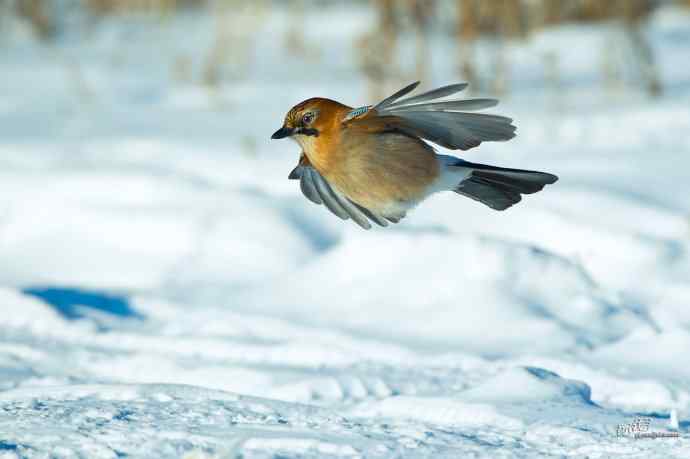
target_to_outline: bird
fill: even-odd
[[[467,88],[467,83],[450,84],[412,96],[408,96],[421,82],[414,82],[376,104],[355,108],[330,99],[318,97],[302,101],[288,111],[280,128],[272,134],[271,139],[292,138],[302,149],[297,165],[287,178],[300,181],[300,189],[307,199],[326,208],[343,220],[351,219],[364,229],[372,229],[372,223],[384,227],[402,220],[411,209],[437,192],[450,191],[477,201],[495,210],[502,211],[521,201],[521,195],[536,193],[559,179],[556,175],[544,172],[500,167],[470,162],[457,157],[438,153],[431,143],[450,150],[466,151],[486,141],[506,141],[515,137],[516,128],[509,117],[474,112],[498,105],[498,100],[485,98],[467,99],[449,98]]]

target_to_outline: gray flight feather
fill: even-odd
[[[436,143],[447,148],[466,150],[477,146],[483,141],[501,141],[508,140],[514,137],[516,128],[511,123],[512,119],[498,116],[472,113],[456,112],[421,111],[399,111],[394,114],[405,122],[400,129],[404,131],[408,128],[411,134],[416,135]]]
[[[394,105],[398,106],[431,101],[439,98],[446,97],[464,90],[469,85],[466,83],[459,83],[445,86],[431,90],[415,96],[392,103],[386,105]],[[414,87],[420,83],[418,81]],[[397,99],[402,96],[399,96],[394,99]],[[403,95],[408,92],[407,90]],[[408,87],[404,89],[410,88]]]
[[[381,110],[395,102],[396,100],[414,90],[420,83],[419,81],[411,84],[398,91],[392,95],[382,101],[373,108],[376,110]]]
[[[317,190],[328,195],[321,194],[323,199],[329,209],[330,210],[341,218],[348,219],[335,210],[343,210],[361,227],[366,230],[370,229],[371,225],[364,214],[358,210],[356,206],[348,199],[340,194],[337,190],[333,189],[323,177],[315,171],[311,172],[315,179],[317,186]],[[329,205],[329,197],[335,201],[332,206],[337,208],[335,209]]]
[[[313,176],[313,168],[309,167],[303,167],[302,175],[300,182],[301,191],[309,200],[318,205],[322,204],[322,200],[316,187],[314,183]]]
[[[413,136],[417,136],[447,148],[465,150],[478,146],[484,141],[504,141],[515,137],[516,128],[510,118],[499,116],[466,112],[485,109],[497,105],[498,101],[494,99],[481,99],[434,101],[460,92],[467,87],[467,83],[453,84],[434,89],[418,95],[401,100],[400,98],[416,87],[417,82],[397,92],[374,107],[378,116],[397,118],[394,129]]]
[[[330,185],[327,181],[316,169],[311,166],[305,165],[298,165],[289,176],[296,179],[299,174],[300,182],[300,186],[303,193],[308,199],[316,204],[325,204],[328,209],[334,214],[340,218],[346,220],[350,218],[361,227],[366,230],[372,228],[369,220],[383,227],[388,226],[389,221],[396,223],[404,216],[385,217],[374,212],[356,203],[348,198]]]
[[[371,220],[380,226],[385,227],[389,225],[385,218],[370,210],[358,204],[351,201],[354,206],[355,206]]]
[[[371,225],[368,220],[366,216],[360,211],[354,203],[336,191],[331,188],[333,192],[333,196],[338,202],[341,206],[359,226],[366,230],[371,229]]]
[[[440,123],[435,119],[430,116],[420,116],[416,114],[420,112],[410,112],[412,115],[403,117],[405,124],[399,129],[412,135],[421,137],[449,149],[457,149],[466,150],[478,146],[482,141],[466,128],[455,123],[444,122]],[[430,115],[433,113],[426,112]]]
[[[350,218],[348,213],[340,204],[334,194],[332,189],[323,177],[314,170],[311,175],[317,190],[323,202],[329,210],[340,218],[346,220]]]
[[[388,107],[382,111],[378,111],[380,115],[394,115],[398,112],[403,111],[475,111],[493,107],[498,104],[498,100],[494,99],[470,99],[466,100],[456,100],[439,102],[404,105],[400,105],[396,104]]]
[[[288,176],[288,179],[293,180],[297,180],[302,178],[303,171],[304,167],[300,165],[298,165],[292,170]]]

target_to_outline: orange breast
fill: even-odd
[[[412,205],[425,197],[429,187],[439,175],[440,169],[433,149],[423,142],[398,133],[364,134],[353,132],[345,132],[342,136],[337,155],[338,161],[331,164],[331,169],[325,172],[327,179],[354,201],[368,208],[382,212],[391,207]]]
[[[319,115],[315,127],[319,132],[319,136],[311,136],[301,139],[301,143],[304,151],[310,161],[322,175],[326,176],[330,170],[337,167],[341,161],[340,146],[342,134],[341,125],[341,121],[352,108],[334,101],[323,99],[319,105]]]

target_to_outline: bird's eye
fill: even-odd
[[[314,117],[314,114],[310,112],[306,113],[305,113],[302,118],[302,122],[305,124],[309,124],[313,121]]]

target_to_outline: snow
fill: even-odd
[[[682,10],[665,7],[646,28],[658,56],[667,93],[651,100],[634,91],[608,93],[598,87],[596,47],[610,30],[570,26],[553,29],[509,48],[515,86],[496,111],[515,118],[519,136],[508,143],[484,145],[463,155],[470,161],[556,172],[562,180],[502,214],[450,193],[433,196],[397,226],[365,232],[305,200],[287,175],[299,157],[295,144],[268,140],[287,110],[302,99],[320,94],[358,106],[367,104],[364,80],[353,66],[352,38],[372,25],[368,10],[334,5],[307,14],[308,56],[287,55],[276,39],[287,31],[289,16],[283,9],[259,12],[261,33],[248,51],[247,70],[230,66],[230,77],[214,91],[197,84],[205,51],[214,40],[214,18],[189,12],[161,21],[145,17],[115,17],[83,30],[76,28],[50,46],[36,43],[20,22],[4,19],[9,31],[0,42],[0,399],[0,458],[141,457],[200,458],[259,457],[688,457],[690,418],[690,308],[690,186],[686,167],[690,166],[690,69],[683,63],[690,37],[690,17]],[[569,90],[559,98],[542,89],[540,53],[562,50]],[[433,85],[455,81],[451,43],[440,33],[433,35]],[[637,439],[616,436],[617,425],[650,416],[652,431],[679,433],[679,438]],[[172,69],[181,57],[190,61],[192,81],[177,80]]]

